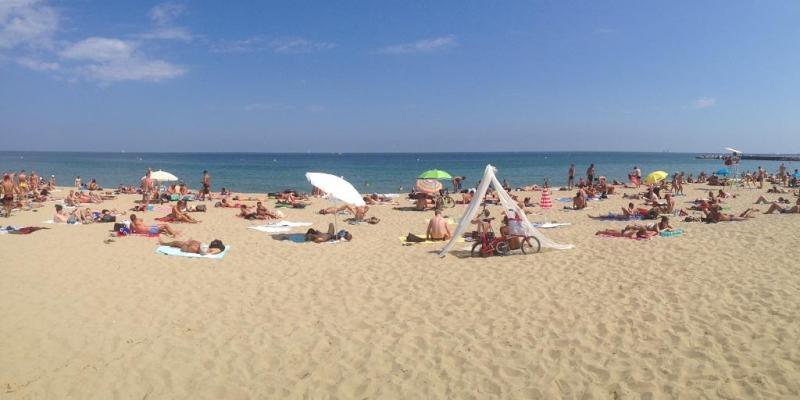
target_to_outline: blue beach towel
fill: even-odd
[[[684,230],[682,228],[678,228],[670,232],[671,231],[661,231],[660,234],[661,237],[678,237],[683,235],[684,234]]]

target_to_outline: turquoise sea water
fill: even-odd
[[[33,170],[43,176],[56,175],[59,185],[71,185],[75,176],[80,175],[85,183],[94,177],[102,186],[113,187],[121,184],[136,185],[149,167],[155,170],[162,169],[173,173],[195,189],[199,186],[203,169],[208,169],[212,177],[212,189],[216,191],[223,187],[246,192],[271,192],[291,188],[309,191],[311,186],[305,181],[305,172],[325,172],[342,176],[363,192],[397,192],[402,187],[405,192],[411,188],[417,175],[426,170],[436,168],[467,177],[466,186],[472,186],[481,175],[487,163],[498,167],[498,177],[507,179],[512,186],[540,184],[548,177],[553,185],[565,184],[569,163],[576,164],[576,176],[584,176],[589,163],[595,163],[598,176],[603,175],[611,179],[625,180],[628,172],[635,165],[640,167],[645,174],[656,169],[670,172],[683,171],[695,174],[703,170],[710,173],[722,167],[721,160],[699,160],[689,153],[540,152],[512,153],[347,153],[343,154],[265,153],[101,153],[1,151],[0,156],[0,171]],[[740,169],[755,170],[759,165],[771,172],[777,171],[779,162],[743,161]],[[800,167],[800,163],[786,163],[791,170]]]

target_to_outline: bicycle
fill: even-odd
[[[440,190],[438,195],[436,195],[434,199],[435,209],[440,210],[447,208],[451,208],[455,207],[455,200],[450,196],[448,191],[443,189],[444,190]]]
[[[503,236],[495,237],[493,232],[483,232],[481,235],[481,240],[477,242],[472,246],[471,255],[473,257],[479,256],[486,257],[497,254],[498,255],[508,255],[510,252],[510,245],[507,239]]]

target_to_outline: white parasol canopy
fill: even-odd
[[[356,206],[362,206],[366,205],[362,197],[356,189],[348,182],[342,178],[327,173],[309,172],[305,176],[311,184],[327,194],[332,199]]]
[[[151,179],[154,180],[164,182],[178,181],[179,179],[174,175],[168,172],[161,170],[151,172]],[[141,177],[143,181],[147,177]]]

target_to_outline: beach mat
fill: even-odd
[[[171,247],[167,246],[160,246],[155,249],[156,253],[172,256],[184,257],[195,258],[218,259],[223,259],[232,246],[226,244],[225,250],[220,253],[212,255],[202,255],[194,253],[184,253],[178,248]]]
[[[672,231],[661,231],[660,234],[661,237],[669,238],[670,237],[678,237],[682,236],[685,232],[682,228],[679,228]]]
[[[50,219],[52,220],[47,220],[42,222],[42,223],[47,224],[69,225],[73,225],[78,226],[82,225],[82,224],[78,222],[72,223],[56,223],[54,220]]]
[[[550,229],[562,226],[569,226],[572,224],[570,223],[563,223],[549,222],[545,222],[543,223],[532,223],[533,227],[540,229]]]
[[[292,229],[290,227],[274,226],[269,226],[262,225],[258,226],[251,226],[247,229],[251,229],[266,233],[283,233],[288,232]]]

